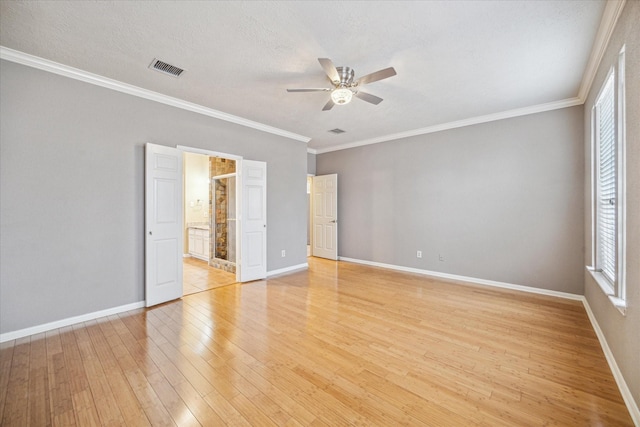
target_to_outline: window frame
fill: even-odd
[[[626,139],[625,66],[625,45],[619,52],[617,63],[611,67],[595,99],[591,114],[591,144],[592,162],[591,166],[592,238],[592,256],[591,265],[586,268],[615,307],[624,315],[626,311],[626,168]],[[599,205],[600,185],[599,181],[600,161],[600,114],[601,98],[609,82],[613,78],[613,108],[615,164],[615,202],[616,206],[615,219],[615,276],[613,282],[602,270],[599,257],[600,252],[599,231]]]

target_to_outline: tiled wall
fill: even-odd
[[[229,234],[227,218],[229,209],[228,204],[228,192],[227,187],[228,179],[211,180],[210,185],[210,193],[214,196],[210,198],[209,209],[210,215],[215,215],[214,226],[210,242],[211,266],[235,273],[235,264],[231,261],[225,261],[230,254],[228,252],[228,242]],[[211,157],[209,163],[211,177],[228,174],[236,172],[236,162],[230,159],[216,158]]]

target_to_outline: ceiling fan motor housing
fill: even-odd
[[[354,74],[355,74],[354,70],[349,67],[336,67],[336,69],[340,78],[340,82],[334,82],[335,86],[344,87],[348,87],[352,86],[353,82]]]

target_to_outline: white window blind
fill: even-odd
[[[617,251],[617,202],[616,198],[617,192],[616,122],[615,113],[615,99],[614,74],[610,73],[596,102],[595,108],[596,118],[597,180],[596,233],[596,245],[597,267],[614,286],[616,281]]]

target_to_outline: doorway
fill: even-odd
[[[183,206],[184,210],[184,248],[183,271],[183,294],[186,295],[236,283],[236,213],[237,209],[236,172],[236,160],[224,157],[188,152],[183,153],[184,194]]]
[[[247,160],[241,157],[181,146],[175,148],[149,143],[145,143],[145,303],[148,307],[179,298],[183,295],[183,266],[185,242],[190,236],[185,228],[183,159],[186,152],[216,157],[231,158],[236,161],[238,166],[235,204],[238,217],[235,225],[236,235],[235,261],[237,266],[235,276],[237,282],[245,282],[266,278],[267,224],[266,220],[267,174],[267,163],[259,161]],[[199,233],[196,226],[193,235],[194,241],[200,239],[199,247],[206,262],[210,257],[202,248],[212,247],[211,233],[201,232],[205,224],[201,224]],[[194,206],[204,205],[203,200],[195,198]]]
[[[310,186],[310,218],[309,222],[311,225],[308,237],[311,243],[310,254],[315,257],[320,257],[334,260],[338,260],[338,178],[337,174],[331,174],[318,176],[308,177],[308,186]]]
[[[234,233],[235,239],[235,260],[229,259],[235,263],[235,276],[238,283],[267,278],[267,166],[266,162],[245,159],[241,156],[182,146],[177,146],[176,151],[183,154],[190,153],[202,154],[208,156],[210,168],[207,182],[212,183],[211,177],[221,179],[235,177],[235,211],[231,214],[236,216],[234,221],[229,221],[229,233]],[[213,247],[214,243],[210,240],[210,254],[214,253]],[[215,213],[211,210],[208,218],[213,218]],[[226,209],[232,210],[234,202],[228,202],[231,206]],[[234,166],[232,171],[230,160]]]

